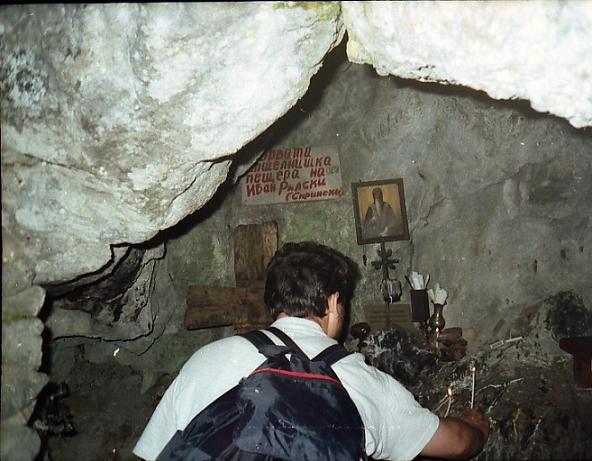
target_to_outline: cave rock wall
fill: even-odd
[[[171,273],[181,293],[192,283],[233,286],[233,267],[232,230],[236,225],[277,221],[280,241],[313,239],[340,249],[360,264],[363,276],[354,300],[353,320],[364,320],[364,305],[382,303],[379,286],[382,273],[372,268],[369,262],[377,259],[378,245],[357,245],[350,183],[399,177],[403,179],[411,240],[385,243],[400,261],[390,274],[401,279],[412,271],[431,274],[432,286],[437,282],[450,293],[443,313],[448,326],[462,326],[471,348],[517,334],[512,323],[524,308],[561,291],[572,290],[589,306],[592,302],[592,266],[588,263],[592,255],[592,183],[585,178],[592,174],[592,136],[588,129],[575,129],[563,120],[539,114],[522,102],[495,102],[480,92],[377,76],[366,67],[346,62],[341,47],[331,56],[332,64],[320,73],[311,88],[311,99],[304,98],[285,120],[285,130],[273,140],[273,147],[336,145],[339,150],[344,196],[332,200],[262,206],[244,206],[239,185],[197,225],[172,240],[168,244]],[[186,255],[197,254],[209,262],[211,270],[203,272],[201,261]],[[409,302],[408,288],[405,284],[402,302]],[[363,267],[363,254],[369,263]]]
[[[592,61],[589,57],[592,52],[592,6],[587,2],[570,1],[564,2],[531,1],[521,2],[343,2],[344,21],[348,32],[348,57],[353,62],[371,64],[380,75],[394,75],[405,78],[449,84],[459,84],[484,91],[496,99],[528,99],[535,110],[552,113],[568,119],[574,127],[586,127],[592,125]]]
[[[483,90],[495,98],[527,98],[535,109],[565,117],[574,126],[590,126],[590,6],[585,2],[528,2],[508,10],[506,4],[376,3],[355,2],[333,3],[251,3],[213,4],[4,6],[0,12],[0,73],[2,122],[3,330],[3,417],[1,459],[29,459],[38,446],[34,434],[23,427],[46,377],[38,372],[41,326],[37,317],[45,298],[39,283],[56,293],[71,283],[98,282],[116,266],[127,245],[141,243],[204,206],[226,178],[234,156],[298,102],[329,51],[341,41],[347,26],[349,60],[373,64],[380,74],[464,85]],[[453,92],[426,91],[389,79],[379,82],[358,66],[344,66],[328,88],[315,93],[323,102],[300,105],[290,132],[273,140],[278,144],[339,144],[345,182],[389,176],[405,178],[413,242],[396,244],[400,272],[428,269],[451,290],[449,322],[479,329],[482,338],[511,333],[500,321],[526,303],[568,287],[589,303],[590,215],[590,138],[553,119]],[[178,342],[185,288],[189,283],[208,282],[230,285],[231,243],[226,226],[256,221],[278,220],[282,241],[309,238],[321,240],[355,257],[363,252],[355,243],[350,197],[326,203],[244,210],[236,193],[210,220],[200,221],[200,236],[173,242],[170,262],[147,257],[136,287],[154,284],[154,303],[138,297],[117,306],[125,321],[134,321],[139,306],[144,306],[135,325],[102,316],[89,322],[90,312],[63,310],[51,322],[68,351],[75,335],[88,338],[88,353],[80,360],[103,364],[107,357],[142,371],[142,390],[153,386],[164,368],[171,372],[196,344],[190,334]],[[376,276],[369,271],[360,288],[355,315],[363,318],[362,303],[376,301]],[[35,359],[21,362],[13,342],[21,337]],[[162,346],[145,350],[152,344],[151,329],[162,335]],[[117,354],[119,341],[138,339],[137,344]],[[145,306],[167,305],[155,319]],[[203,252],[203,258],[187,258],[186,247]],[[481,284],[461,283],[478,275]],[[15,362],[26,368],[13,374]],[[7,377],[24,380],[16,387]],[[15,441],[30,439],[25,449]],[[223,332],[204,336],[204,342]]]
[[[206,203],[226,177],[231,155],[267,128],[305,93],[311,76],[318,70],[326,53],[341,40],[344,32],[338,5],[329,3],[305,7],[260,2],[232,4],[194,4],[44,5],[3,7],[1,18],[2,151],[3,225],[28,242],[24,251],[33,269],[34,284],[65,282],[81,274],[96,271],[111,259],[110,244],[140,243],[171,226]]]

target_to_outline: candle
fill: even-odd
[[[449,385],[447,392],[448,392],[448,404],[446,412],[444,416],[445,419],[448,415],[451,407],[452,401],[452,396],[453,394],[452,389]]]
[[[471,369],[472,378],[471,399],[470,406],[471,410],[474,406],[475,387],[476,375],[476,369],[474,361],[472,361],[471,364],[470,371]]]

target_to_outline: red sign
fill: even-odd
[[[342,197],[344,193],[342,186],[339,158],[336,146],[327,146],[319,147],[306,146],[302,147],[277,148],[267,151],[262,156],[241,179],[242,199],[244,205],[260,205],[333,199]]]

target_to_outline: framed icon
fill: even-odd
[[[408,223],[405,202],[403,180],[399,178],[352,183],[352,192],[357,240],[359,245],[409,239]]]

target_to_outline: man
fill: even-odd
[[[385,237],[400,233],[401,220],[394,212],[390,204],[384,201],[383,196],[383,190],[379,187],[372,189],[373,202],[368,208],[365,215],[363,225],[363,234],[365,238]]]
[[[332,366],[355,405],[364,424],[366,453],[375,459],[401,460],[414,458],[420,453],[425,456],[454,459],[460,459],[478,454],[489,436],[489,424],[477,410],[459,418],[440,418],[418,404],[411,393],[392,377],[365,363],[363,355],[356,353],[347,356]],[[357,271],[352,261],[337,251],[316,243],[286,243],[274,256],[268,265],[264,298],[274,320],[273,326],[288,334],[310,358],[335,343],[345,326],[346,310],[352,297]],[[194,353],[164,395],[134,450],[135,454],[147,460],[154,460],[176,430],[185,428],[192,418],[262,363],[265,358],[244,338],[235,336],[211,343]]]

